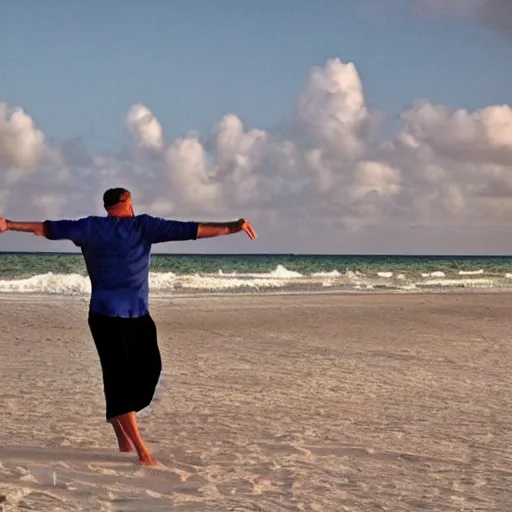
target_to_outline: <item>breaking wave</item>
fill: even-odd
[[[162,295],[176,293],[203,293],[214,292],[231,293],[249,291],[255,292],[276,291],[319,291],[327,289],[334,292],[385,290],[400,292],[406,292],[468,288],[512,288],[512,274],[486,274],[482,271],[454,271],[451,276],[441,271],[411,273],[406,271],[400,272],[381,271],[364,273],[349,270],[342,272],[335,270],[323,272],[319,271],[303,274],[278,265],[275,269],[269,272],[259,272],[244,273],[234,272],[226,273],[220,270],[215,273],[178,274],[171,272],[151,272],[149,276],[150,295]],[[88,296],[91,292],[91,285],[88,277],[77,273],[56,273],[49,272],[26,277],[16,277],[0,280],[0,293],[33,294],[79,296]]]

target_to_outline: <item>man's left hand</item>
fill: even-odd
[[[250,223],[244,219],[239,219],[238,224],[239,230],[241,231],[245,231],[251,240],[255,240],[257,237],[257,235],[254,229]]]

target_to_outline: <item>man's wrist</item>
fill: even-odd
[[[233,234],[237,233],[241,230],[239,221],[234,221],[227,224],[229,234]]]
[[[224,235],[228,235],[237,233],[241,231],[241,221],[232,221],[230,222],[209,222],[205,223],[201,222],[199,223],[198,232],[198,238],[214,237]]]

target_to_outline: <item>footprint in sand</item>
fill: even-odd
[[[54,493],[40,490],[16,486],[13,490],[6,495],[0,494],[0,511],[10,512],[20,510],[53,510],[61,512],[67,512],[76,511],[76,507],[72,506],[66,499],[61,497]]]
[[[270,481],[258,475],[254,477],[249,479],[253,486],[253,493],[259,495],[263,494],[263,493],[279,489],[280,488]]]
[[[37,510],[58,510],[61,512],[76,510],[75,507],[69,506],[65,500],[49,492],[39,491],[32,491],[20,500],[17,505],[20,509]]]
[[[104,465],[92,464],[88,464],[86,468],[96,473],[99,473],[106,476],[109,475],[114,476],[119,474],[119,469],[122,469],[117,465],[116,469],[113,469],[108,467]]]

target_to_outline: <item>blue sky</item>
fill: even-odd
[[[45,146],[59,145],[63,140],[80,138],[91,154],[120,151],[130,145],[124,120],[131,105],[142,104],[156,116],[169,142],[195,129],[206,135],[224,115],[234,113],[244,122],[246,131],[255,128],[271,131],[285,119],[293,118],[299,94],[306,89],[312,68],[325,66],[329,58],[354,63],[362,81],[366,107],[385,116],[384,125],[400,130],[399,114],[423,97],[431,104],[472,111],[492,105],[512,105],[512,39],[482,23],[477,16],[448,15],[418,16],[411,11],[412,0],[362,1],[260,0],[254,3],[231,0],[190,1],[68,1],[0,0],[0,103],[22,108],[45,135]],[[354,249],[373,250],[360,242],[362,234],[347,234],[354,237]],[[431,236],[441,244],[445,240],[434,224]],[[340,250],[326,239],[324,251]],[[270,241],[265,250],[279,249]],[[398,165],[402,181],[405,170]],[[409,243],[404,230],[404,247]],[[307,247],[305,241],[296,247]],[[430,0],[417,0],[425,5]],[[7,245],[2,239],[0,249]]]
[[[187,1],[78,1],[52,0],[46,2],[2,0],[0,4],[0,40],[2,71],[0,98],[9,104],[22,106],[37,122],[49,137],[65,138],[85,136],[88,144],[104,149],[124,142],[122,119],[131,104],[142,102],[156,114],[170,136],[179,136],[191,129],[208,130],[224,113],[235,112],[251,126],[267,128],[277,123],[293,108],[293,101],[306,82],[309,69],[333,57],[356,62],[363,79],[368,103],[396,115],[416,98],[425,97],[434,102],[472,109],[495,103],[510,103],[512,92],[511,48],[493,34],[487,33],[470,20],[439,18],[417,21],[397,8],[386,10],[356,1],[264,0],[248,3],[233,0]]]

